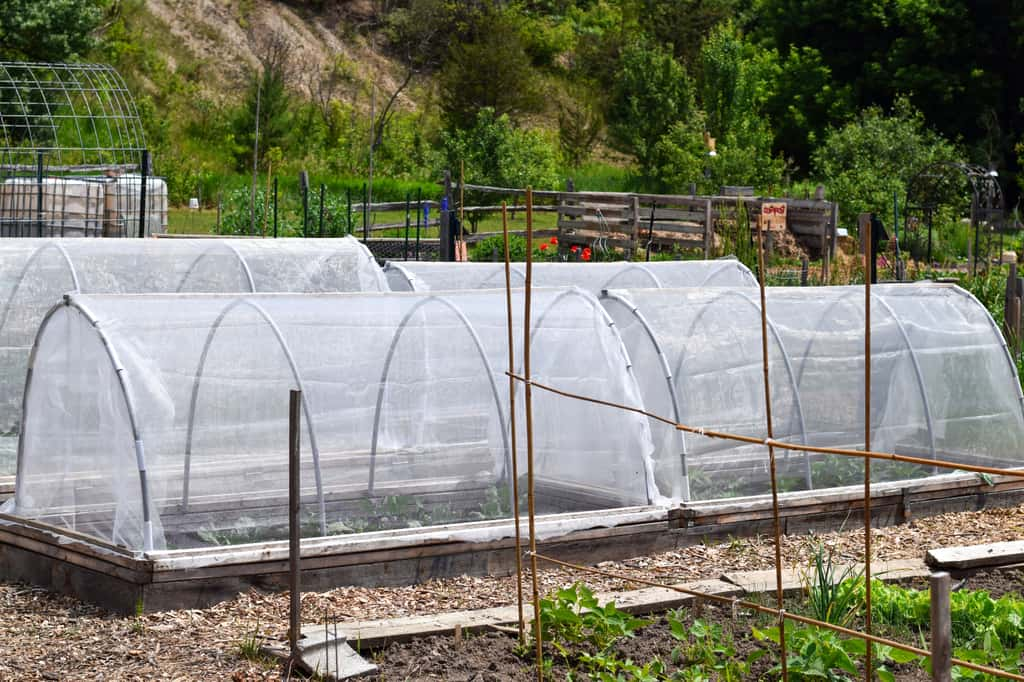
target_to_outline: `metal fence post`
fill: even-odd
[[[300,517],[300,448],[301,390],[291,390],[289,396],[289,566],[290,617],[289,638],[290,653],[293,661],[297,661],[300,657],[298,642],[301,635],[301,618],[300,541],[301,537],[299,521]]]
[[[141,158],[140,178],[139,211],[139,219],[138,238],[146,238],[146,230],[147,216],[146,209],[147,179],[149,172],[149,167],[150,159],[148,150],[143,150]]]
[[[41,150],[37,155],[37,237],[43,237],[43,221],[44,207],[43,186],[44,154]]]

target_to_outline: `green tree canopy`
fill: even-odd
[[[612,140],[622,150],[632,154],[637,158],[642,173],[649,177],[655,174],[657,144],[675,123],[694,114],[694,87],[684,68],[668,50],[644,43],[633,43],[623,52],[612,90],[607,119]]]
[[[0,4],[0,58],[7,60],[39,61],[52,62],[74,61],[83,57],[94,45],[93,33],[101,21],[106,4],[106,0],[3,0]]]
[[[961,155],[954,145],[926,126],[924,116],[905,98],[898,98],[892,111],[888,114],[879,107],[870,107],[855,120],[840,128],[830,130],[822,144],[813,154],[813,167],[818,177],[825,182],[833,199],[842,205],[841,219],[848,227],[855,227],[857,213],[872,212],[886,215],[890,209],[894,191],[899,198],[905,196],[907,184],[918,171],[933,162],[959,159]]]

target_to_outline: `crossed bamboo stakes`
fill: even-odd
[[[502,220],[504,237],[509,368],[506,372],[509,382],[509,393],[518,616],[518,633],[521,644],[526,642],[524,607],[523,556],[529,557],[531,584],[537,679],[543,681],[543,644],[540,626],[540,597],[537,565],[539,561],[586,573],[625,580],[647,586],[663,588],[704,600],[776,616],[778,620],[782,680],[788,680],[785,626],[787,621],[820,627],[848,636],[930,658],[933,652],[871,634],[871,462],[876,459],[918,464],[941,468],[1024,479],[1024,471],[965,464],[871,450],[870,412],[871,378],[871,357],[870,278],[865,277],[865,446],[863,450],[812,446],[774,439],[768,355],[765,273],[761,225],[757,229],[758,273],[761,307],[762,355],[766,412],[766,439],[686,425],[640,408],[569,392],[534,381],[531,376],[531,330],[533,207],[532,187],[526,189],[526,260],[524,288],[524,331],[522,375],[515,372],[510,251],[506,204],[502,202]],[[773,514],[776,586],[776,604],[774,608],[745,600],[717,595],[610,571],[570,563],[538,553],[536,543],[532,392],[535,388],[566,398],[640,414],[684,432],[704,437],[765,446],[768,450]],[[866,611],[864,631],[858,631],[788,612],[783,607],[781,540],[775,449],[864,459],[865,601]],[[527,494],[528,550],[523,552],[519,498],[519,483],[515,397],[517,383],[523,384],[527,458]],[[954,658],[953,665],[1007,679],[1024,681],[1024,676]],[[866,679],[871,682],[873,673],[871,645],[866,647]],[[864,252],[865,273],[869,271],[869,256]]]

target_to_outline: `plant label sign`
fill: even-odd
[[[766,230],[784,230],[786,227],[787,213],[787,204],[783,202],[767,202],[762,204],[759,219],[762,228]]]

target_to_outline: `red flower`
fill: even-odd
[[[548,244],[540,244],[539,249],[542,251],[546,250],[548,248]]]
[[[582,260],[585,261],[590,261],[591,259],[591,252],[588,250],[584,250],[581,256]]]
[[[573,245],[570,249],[571,253],[575,254],[576,253],[580,250],[579,249],[578,245]]]
[[[557,245],[558,243],[558,238],[554,236],[550,238],[550,244]]]

